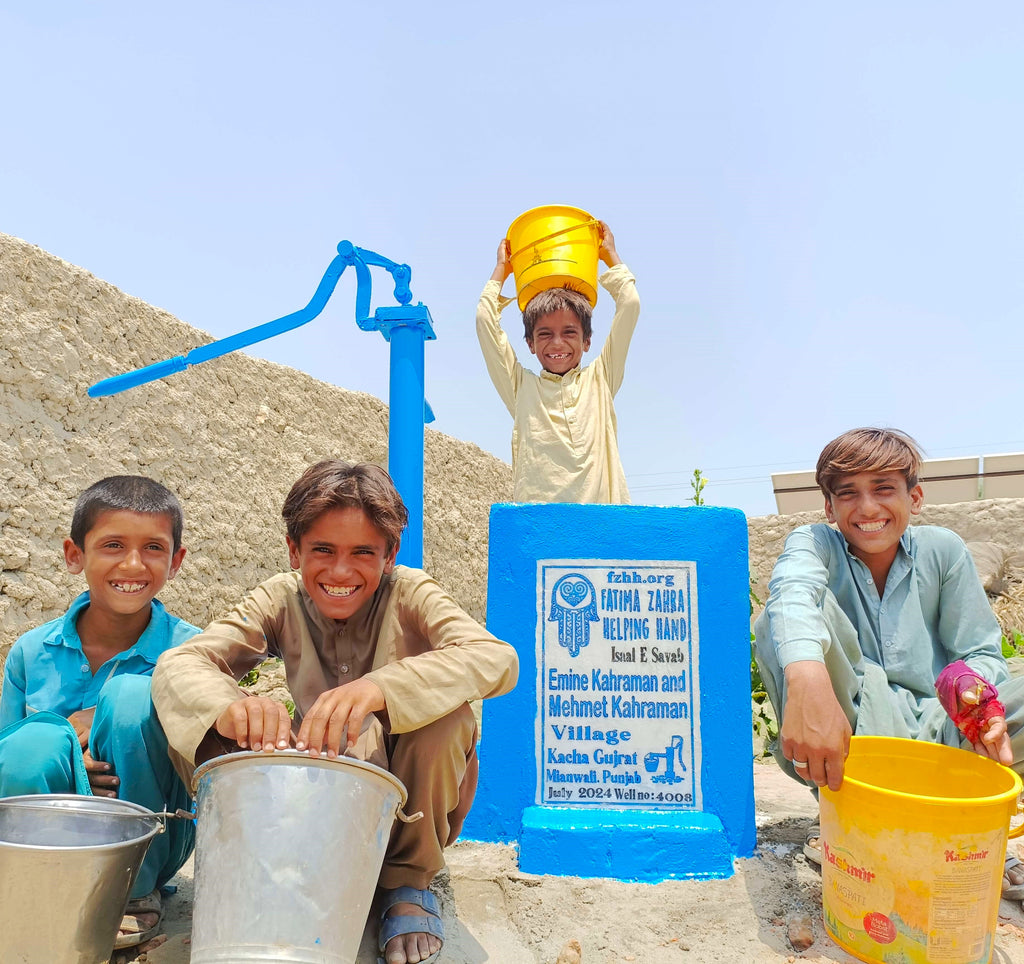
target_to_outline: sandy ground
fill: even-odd
[[[817,813],[812,795],[781,773],[772,762],[754,764],[758,850],[752,858],[737,861],[732,878],[712,881],[670,881],[652,885],[601,879],[529,875],[518,871],[513,847],[460,842],[448,850],[448,870],[437,877],[434,888],[441,898],[448,938],[440,960],[446,964],[554,964],[564,946],[574,938],[582,947],[582,964],[606,964],[635,961],[650,964],[700,964],[714,962],[855,961],[825,935],[821,918],[821,880],[819,871],[805,860],[801,849],[806,826]],[[191,861],[176,878],[177,893],[166,900],[166,943],[136,958],[143,964],[188,964],[193,888]],[[997,964],[1024,964],[1024,915],[1019,904],[1002,901],[993,962]],[[797,952],[787,936],[803,922],[813,930],[813,943],[805,950]],[[374,927],[367,927],[357,964],[375,964]]]

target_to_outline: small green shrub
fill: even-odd
[[[694,505],[705,505],[702,493],[708,481],[702,474],[701,470],[698,468],[693,471],[693,476],[690,482],[693,493],[689,499]]]
[[[259,666],[254,667],[238,681],[240,687],[247,688],[254,686],[260,678],[260,670]]]
[[[1012,640],[1005,635],[1001,636],[1002,653],[1005,658],[1018,657],[1024,657],[1024,633],[1017,631],[1013,631]]]

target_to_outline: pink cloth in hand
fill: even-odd
[[[958,660],[943,669],[936,681],[936,692],[941,704],[960,731],[972,743],[978,743],[990,719],[1005,716],[1005,707],[998,699],[998,690],[982,676],[969,667],[964,661]]]

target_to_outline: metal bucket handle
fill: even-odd
[[[41,811],[52,814],[57,810],[64,810],[70,813],[140,820],[157,819],[159,823],[158,833],[166,833],[166,820],[171,819],[177,819],[196,820],[195,814],[179,808],[173,812],[169,811],[138,813],[122,811],[74,807],[58,808],[0,799],[0,805],[18,809]],[[412,819],[423,817],[421,812]]]

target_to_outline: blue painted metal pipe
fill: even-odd
[[[424,439],[424,333],[418,326],[400,325],[392,328],[390,333],[389,472],[409,511],[409,523],[398,554],[398,563],[422,568],[423,555]]]

